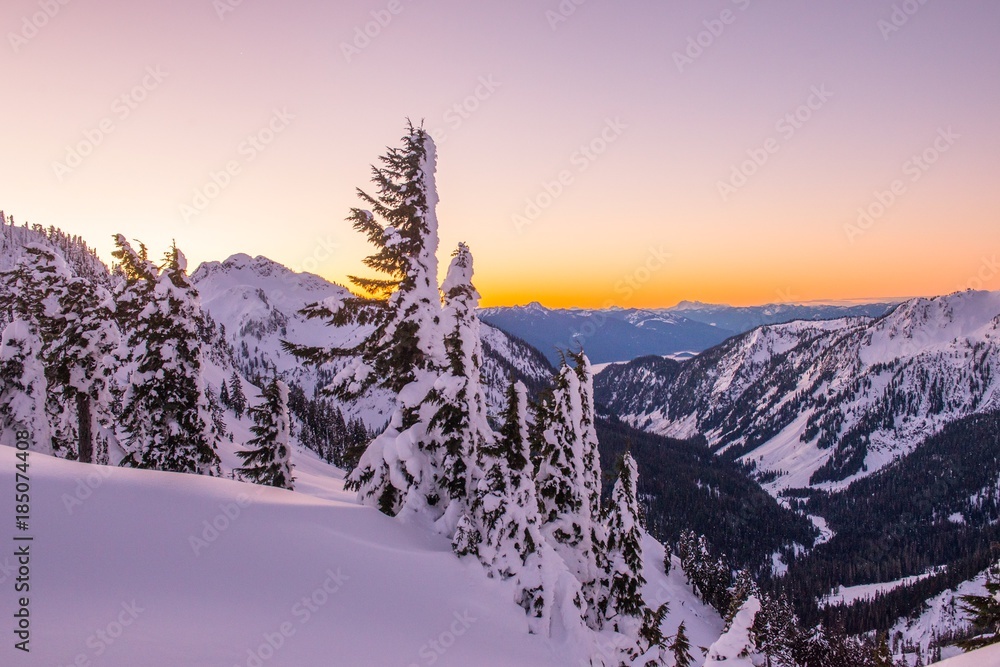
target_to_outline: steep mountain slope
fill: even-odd
[[[0,664],[35,665],[103,664],[154,667],[241,665],[294,666],[328,664],[380,667],[385,665],[574,666],[601,647],[569,644],[564,637],[529,636],[523,611],[513,601],[505,584],[485,578],[480,568],[455,558],[447,541],[354,503],[341,489],[340,473],[315,459],[310,453],[297,449],[292,453],[302,493],[198,476],[84,465],[32,453],[30,460],[33,505],[31,527],[31,653],[22,654],[7,640],[0,649]],[[659,565],[663,548],[648,540],[647,595],[656,604],[670,599],[672,611],[663,628],[672,633],[683,620],[695,646],[708,646],[721,632],[721,619],[695,598],[677,570],[665,578]],[[15,449],[0,445],[0,486],[14,488]],[[0,612],[13,619],[16,603],[13,595],[3,595]],[[8,542],[14,521],[9,502],[2,511]],[[9,569],[13,556],[0,563]]]
[[[598,420],[597,425],[602,465],[608,485],[615,477],[617,463],[626,450],[630,451],[641,471],[638,486],[647,525],[651,533],[665,543],[676,544],[682,531],[695,529],[706,537],[713,553],[726,556],[729,562],[758,573],[770,570],[773,559],[786,552],[792,552],[813,546],[819,534],[808,519],[780,504],[749,478],[742,465],[712,455],[702,439],[676,440],[636,430],[616,420]]]
[[[304,389],[309,396],[316,387],[324,385],[339,368],[333,364],[318,370],[304,365],[281,347],[281,340],[307,345],[326,346],[351,346],[366,333],[365,327],[328,327],[322,320],[306,318],[298,312],[307,304],[347,294],[347,289],[313,274],[297,273],[267,258],[236,254],[222,262],[203,263],[192,275],[192,281],[200,293],[203,307],[217,323],[225,327],[225,338],[232,345],[237,362],[249,376],[261,375],[274,368]],[[539,388],[548,382],[552,370],[538,352],[525,343],[490,326],[482,326],[482,335],[484,354],[482,373],[487,390],[487,402],[492,413],[500,409],[511,374],[523,381],[530,388]],[[356,403],[338,404],[346,415],[361,417],[371,429],[379,427],[388,419],[394,398],[384,392],[375,391]]]
[[[596,397],[623,420],[650,431],[682,438],[701,432],[718,452],[755,464],[761,481],[773,492],[795,487],[839,488],[909,453],[923,438],[962,416],[1000,409],[1000,293],[967,291],[937,298],[909,300],[879,319],[859,318],[765,326],[735,337],[687,362],[649,357],[606,368],[597,376]]]
[[[680,352],[699,352],[720,343],[728,337],[762,325],[785,323],[797,320],[824,320],[851,317],[879,317],[894,307],[895,302],[844,306],[815,304],[776,304],[747,307],[737,307],[685,301],[669,309],[548,309],[535,302],[526,306],[486,308],[480,312],[483,320],[524,339],[546,354],[552,363],[558,362],[558,350],[583,345],[594,364],[627,361],[646,355],[664,356]]]
[[[918,444],[909,455],[835,493],[811,492],[807,500],[789,500],[810,514],[823,516],[834,535],[804,556],[792,562],[781,585],[801,602],[821,596],[834,586],[867,587],[885,582],[897,583],[867,600],[851,605],[828,605],[821,613],[828,620],[839,619],[850,633],[890,629],[899,618],[919,615],[925,602],[977,576],[1000,556],[1000,414],[995,412],[961,418]],[[952,608],[951,620],[934,629],[942,637],[965,627],[954,622],[956,615]],[[818,617],[807,610],[807,619]]]

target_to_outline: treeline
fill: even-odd
[[[835,494],[816,492],[797,494],[805,498],[791,501],[805,511],[825,517],[836,536],[790,564],[788,574],[779,584],[796,603],[797,611],[805,621],[838,620],[850,633],[889,629],[899,617],[918,613],[926,599],[975,576],[997,560],[1000,535],[1000,415],[993,413],[959,419],[922,443],[909,456]],[[820,611],[814,601],[836,585],[848,586],[891,581],[924,573],[935,566],[948,566],[944,572],[848,607],[834,606]]]

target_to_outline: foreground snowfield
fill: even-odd
[[[32,637],[30,655],[15,650],[11,630],[15,604],[12,573],[13,496],[0,509],[5,544],[0,559],[0,612],[6,618],[1,665],[109,665],[126,667],[394,666],[430,665],[485,666],[579,665],[580,648],[528,634],[526,621],[501,582],[487,580],[477,566],[455,559],[446,540],[359,506],[342,489],[342,474],[297,447],[296,463],[301,493],[260,487],[223,479],[85,465],[32,453],[31,588]],[[676,567],[668,578],[651,565],[647,593],[651,602],[673,599],[665,629],[671,632],[685,619],[693,646],[708,646],[722,631],[718,617],[692,596]],[[0,446],[0,489],[13,490],[16,461],[13,448]],[[650,539],[649,563],[662,557],[662,550]]]
[[[968,653],[957,656],[934,664],[938,667],[1000,667],[1000,645],[993,645]]]

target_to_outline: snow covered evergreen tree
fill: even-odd
[[[220,387],[219,400],[222,406],[226,408],[231,408],[231,400],[226,380],[223,380]]]
[[[527,611],[532,632],[546,633],[552,616],[552,592],[543,590],[547,573],[566,568],[541,533],[537,499],[530,456],[527,417],[527,391],[523,383],[511,381],[500,430],[495,439],[489,439],[479,453],[483,474],[473,492],[468,523],[462,523],[456,535],[456,552],[476,553],[490,577],[514,579],[517,587],[516,601]],[[476,550],[459,549],[460,541],[468,541],[470,534],[476,537]]]
[[[589,363],[583,353],[571,355],[577,366],[572,369],[564,359],[554,381],[554,389],[549,397],[537,406],[531,444],[538,455],[536,482],[543,524],[543,532],[580,582],[586,603],[586,618],[591,628],[600,629],[603,619],[604,600],[606,596],[608,567],[605,553],[606,531],[601,520],[600,493],[600,465],[593,419],[593,392]]]
[[[136,261],[143,255],[134,252],[124,238],[119,236],[118,256],[122,256],[126,281],[121,293],[127,297],[127,316],[133,318],[126,346],[131,352],[127,387],[124,393],[120,421],[121,439],[127,455],[121,464],[143,468],[214,475],[220,472],[216,445],[218,434],[215,429],[202,371],[201,311],[197,294],[187,277],[185,256],[174,246],[167,252],[162,270],[157,274],[147,261]]]
[[[636,647],[627,647],[631,659],[642,655],[649,661],[660,657],[665,642],[659,626],[665,611],[655,612],[648,607],[642,596],[642,589],[646,581],[642,573],[643,563],[642,536],[637,495],[638,474],[636,464],[630,453],[626,452],[622,460],[619,477],[613,489],[608,513],[607,560],[609,567],[608,576],[609,582],[607,594],[600,602],[606,621],[604,625],[636,641]]]
[[[973,627],[978,631],[976,635],[957,644],[967,651],[1000,642],[1000,580],[994,578],[996,574],[994,570],[990,575],[985,585],[987,595],[965,595],[961,596],[962,609],[972,621]]]
[[[121,334],[114,320],[115,306],[107,289],[82,278],[70,278],[60,301],[59,335],[50,347],[48,355],[50,396],[55,397],[64,412],[70,404],[75,405],[76,459],[88,463],[94,461],[94,428],[97,422],[110,429],[114,421],[111,413],[113,382],[116,363],[112,355],[120,342]]]
[[[760,657],[752,635],[752,628],[755,618],[761,607],[759,600],[755,597],[750,597],[744,602],[727,631],[710,647],[704,667],[753,667],[755,658]]]
[[[242,418],[247,409],[247,400],[242,387],[242,381],[235,369],[230,377],[229,385],[227,393],[228,403],[227,407],[231,408],[237,417]]]
[[[238,451],[237,455],[244,461],[244,466],[235,471],[246,479],[255,483],[293,490],[292,465],[290,459],[290,423],[288,409],[288,387],[282,380],[274,379],[261,392],[262,402],[249,408],[249,413],[255,424],[251,429],[255,437],[246,443],[254,449]]]
[[[448,364],[441,321],[441,299],[437,284],[438,227],[436,209],[438,198],[435,182],[436,151],[433,141],[425,130],[409,123],[400,148],[390,148],[372,172],[377,191],[374,196],[359,189],[357,194],[370,209],[354,208],[348,218],[377,250],[363,261],[370,268],[382,274],[384,278],[352,277],[352,282],[367,294],[313,304],[304,311],[338,325],[355,323],[371,325],[370,333],[353,347],[333,349],[285,345],[300,357],[317,364],[352,357],[329,387],[340,399],[354,399],[375,385],[397,394],[397,406],[385,431],[371,442],[349,478],[346,487],[358,491],[360,500],[391,515],[418,515],[434,522],[444,514],[451,492],[441,486],[441,479],[433,467],[437,457],[426,434],[435,408],[427,399]]]
[[[761,609],[755,617],[753,628],[754,641],[760,652],[764,655],[771,667],[796,667],[797,664],[793,656],[794,649],[800,642],[799,622],[786,596],[782,594],[776,598],[761,594]]]
[[[51,438],[45,413],[45,395],[46,381],[43,367],[40,361],[41,342],[26,320],[16,319],[5,327],[0,338],[0,438],[5,443],[14,443],[15,431],[24,428],[31,434],[32,448],[43,453],[51,453]]]
[[[427,398],[428,405],[433,411],[422,439],[418,444],[430,457],[431,488],[443,495],[438,502],[441,514],[437,521],[439,533],[452,535],[460,517],[468,511],[468,502],[481,476],[479,461],[483,449],[494,446],[494,434],[487,420],[485,396],[480,377],[480,368],[483,356],[480,338],[480,324],[477,313],[479,295],[472,282],[473,259],[466,244],[459,243],[441,288],[445,302],[440,321],[445,331],[444,346],[448,362],[447,371],[440,374]]]
[[[738,570],[735,575],[733,584],[728,591],[730,600],[728,612],[724,616],[725,627],[729,627],[733,619],[742,607],[744,603],[749,597],[754,596],[761,600],[761,595],[758,587],[752,576],[746,570]]]
[[[51,435],[52,451],[61,456],[92,462],[94,448],[94,428],[98,421],[106,427],[111,425],[111,378],[115,366],[111,354],[119,343],[120,335],[113,318],[114,305],[107,290],[90,279],[74,276],[64,259],[54,248],[40,244],[28,244],[15,270],[3,276],[4,288],[0,307],[5,307],[16,317],[25,318],[38,336],[40,344],[36,353],[45,371],[45,415]]]
[[[674,659],[674,667],[691,667],[693,663],[693,658],[690,652],[690,642],[686,634],[685,623],[682,621],[678,627],[677,631],[668,646],[670,652]]]

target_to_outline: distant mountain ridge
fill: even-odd
[[[598,309],[549,309],[536,302],[523,306],[483,308],[480,312],[482,320],[523,339],[543,352],[552,364],[558,361],[559,351],[582,346],[595,364],[626,361],[648,355],[664,356],[680,352],[700,352],[716,345],[730,337],[763,325],[784,323],[797,320],[817,321],[850,317],[879,317],[895,307],[895,302],[847,305],[807,304],[773,304],[760,306],[740,307],[683,301],[675,307],[658,309],[620,308]]]
[[[612,413],[641,428],[676,438],[704,434],[718,451],[756,464],[768,488],[775,492],[787,487],[838,486],[879,469],[955,419],[1000,408],[1000,292],[965,292],[940,297],[907,301],[880,318],[853,317],[836,320],[768,325],[735,337],[687,362],[648,357],[607,368],[597,376],[596,395]]]

